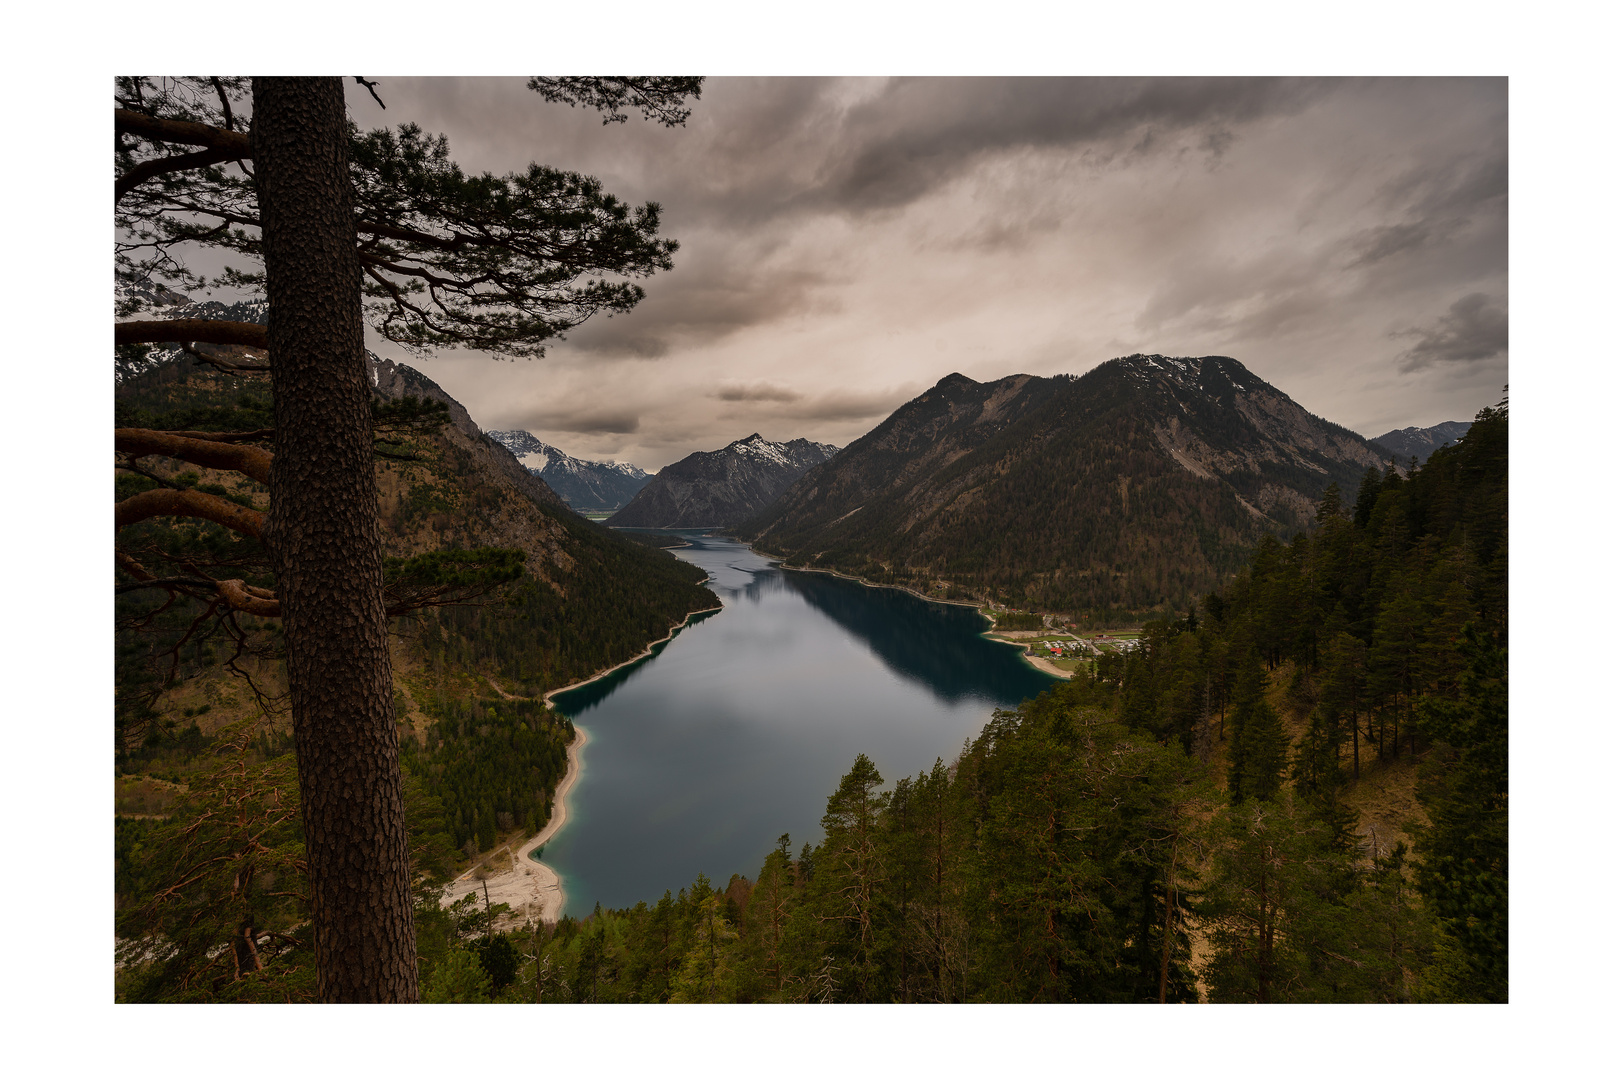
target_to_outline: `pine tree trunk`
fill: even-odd
[[[1360,778],[1359,731],[1356,708],[1352,714],[1352,742],[1354,777],[1355,781]]]
[[[407,844],[385,620],[358,261],[342,82],[336,78],[268,78],[254,80],[253,150],[262,224],[276,435],[267,539],[273,551],[287,648],[287,667],[306,842],[319,998],[329,1002],[410,1002],[418,997]]]

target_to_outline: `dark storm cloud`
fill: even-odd
[[[1231,151],[1237,137],[1230,126],[1299,111],[1335,88],[1317,80],[1195,79],[1068,79],[715,80],[708,87],[685,142],[649,128],[630,136],[666,148],[657,159],[674,167],[644,179],[667,206],[671,232],[683,241],[676,272],[662,277],[632,315],[596,321],[572,335],[569,346],[586,354],[658,359],[681,347],[716,342],[736,332],[809,312],[830,315],[828,286],[839,283],[843,266],[773,267],[774,246],[759,239],[799,221],[832,214],[849,219],[902,208],[929,196],[977,166],[995,165],[1027,151],[1074,150],[1098,163],[1188,152],[1215,158]],[[985,220],[957,223],[964,230],[950,247],[1014,251],[1056,228],[1056,209],[1041,199],[1011,199],[984,207]],[[734,239],[748,229],[752,239],[743,244]]]
[[[1399,332],[1393,336],[1417,338],[1416,344],[1400,356],[1401,370],[1412,372],[1443,363],[1473,363],[1491,360],[1506,355],[1508,348],[1508,313],[1504,304],[1480,291],[1459,298],[1429,329],[1413,328]]]
[[[828,163],[824,180],[808,197],[853,212],[890,208],[914,201],[988,154],[1026,148],[1077,147],[1113,142],[1131,133],[1134,147],[1149,145],[1174,133],[1197,128],[1207,153],[1219,153],[1229,139],[1223,125],[1248,120],[1273,111],[1294,111],[1315,94],[1315,84],[1273,80],[1203,79],[1155,81],[1100,79],[1049,79],[949,80],[910,79],[893,81],[881,96],[852,110],[840,135],[841,152]]]
[[[1386,258],[1420,249],[1439,240],[1444,240],[1465,224],[1465,220],[1457,218],[1447,222],[1435,223],[1419,221],[1376,227],[1361,231],[1349,240],[1349,244],[1357,253],[1346,265],[1348,269],[1372,265]]]
[[[625,409],[610,409],[586,407],[576,408],[556,408],[530,414],[519,421],[518,426],[526,430],[537,431],[566,432],[588,435],[615,434],[630,434],[638,431],[641,419],[638,413]]]
[[[920,388],[911,386],[866,393],[838,391],[812,396],[766,384],[758,384],[754,387],[725,389],[714,396],[730,403],[747,403],[751,409],[723,412],[721,417],[766,416],[811,422],[859,420],[886,416],[904,402],[917,394]]]
[[[763,382],[743,386],[724,387],[715,394],[718,399],[727,402],[795,402],[803,399],[805,395],[789,388]]]
[[[679,252],[679,269],[661,279],[632,313],[590,323],[570,335],[571,348],[587,354],[659,359],[676,347],[711,343],[747,327],[775,321],[818,308],[815,292],[828,281],[821,272],[808,268],[776,269],[761,265],[759,254],[734,248],[722,252],[701,238],[693,252]]]
[[[1489,153],[1450,161],[1430,175],[1422,173],[1414,179],[1419,197],[1415,202],[1420,212],[1430,215],[1451,215],[1471,213],[1485,206],[1499,203],[1508,196],[1508,151],[1502,143]]]
[[[785,408],[782,415],[793,419],[811,421],[845,421],[887,416],[904,402],[917,394],[920,388],[912,388],[904,391],[889,390],[870,394],[848,393],[833,393],[812,398]]]

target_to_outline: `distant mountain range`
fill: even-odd
[[[1418,458],[1423,465],[1434,451],[1457,441],[1471,426],[1471,422],[1466,421],[1442,422],[1429,428],[1410,427],[1394,430],[1375,438],[1374,442],[1388,449],[1396,458],[1399,465],[1406,466],[1411,457]]]
[[[637,466],[628,463],[592,461],[575,458],[521,430],[485,432],[487,436],[506,448],[533,474],[543,479],[565,502],[578,511],[615,511],[626,505],[649,480],[650,476]]]
[[[1337,481],[1349,504],[1366,469],[1383,465],[1392,453],[1355,433],[1313,415],[1230,357],[1133,356],[1109,361],[1081,377],[1016,375],[985,384],[951,374],[827,462],[806,472],[775,504],[739,528],[757,547],[797,565],[828,568],[945,597],[971,596],[1098,618],[1185,607],[1243,565],[1260,533],[1288,534],[1309,525],[1326,486]]]
[[[839,448],[798,438],[788,442],[772,442],[756,433],[713,452],[697,452],[662,469],[622,509],[604,522],[610,526],[656,528],[729,528],[762,511],[808,469],[831,458]]]

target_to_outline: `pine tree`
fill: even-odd
[[[1419,706],[1422,728],[1439,743],[1440,759],[1424,776],[1419,793],[1431,823],[1417,840],[1418,885],[1443,932],[1442,959],[1427,975],[1428,994],[1435,999],[1461,1001],[1508,1001],[1509,935],[1509,878],[1508,673],[1507,652],[1471,625],[1459,645],[1467,664],[1461,701],[1427,698]]]
[[[601,310],[626,311],[642,298],[641,289],[608,275],[644,276],[670,267],[674,242],[658,239],[658,207],[634,212],[587,178],[534,166],[524,175],[467,177],[449,160],[445,145],[412,126],[360,136],[350,131],[340,79],[115,79],[115,219],[118,274],[127,283],[206,284],[181,258],[186,245],[221,246],[244,260],[263,260],[263,273],[229,268],[218,283],[266,289],[268,324],[198,319],[128,319],[115,325],[115,347],[179,341],[196,357],[229,375],[269,371],[273,387],[274,453],[263,449],[264,431],[188,437],[142,429],[121,429],[114,442],[129,464],[153,453],[243,473],[271,489],[268,515],[206,492],[161,487],[135,493],[114,508],[118,529],[167,515],[209,520],[269,549],[276,588],[192,576],[181,589],[227,619],[235,612],[283,620],[321,998],[327,1001],[413,1001],[418,997],[410,873],[391,683],[363,329],[363,302],[384,338],[417,347],[459,346],[541,356],[545,342]],[[630,94],[667,125],[686,118],[675,106],[699,89],[697,79],[532,80],[545,99],[617,108]],[[121,588],[171,588],[128,553],[118,552]],[[251,131],[243,131],[235,109],[252,93]],[[560,226],[571,232],[570,244],[556,243]]]
[[[1280,717],[1264,695],[1267,678],[1260,663],[1253,657],[1241,666],[1234,693],[1234,706],[1229,743],[1229,798],[1235,806],[1249,799],[1268,800],[1278,791],[1286,763],[1288,745]]]
[[[745,913],[743,932],[746,941],[749,969],[756,974],[754,992],[771,1001],[784,991],[789,978],[790,966],[786,936],[791,915],[796,905],[796,898],[788,834],[782,834],[775,848],[765,858]]]
[[[734,947],[739,933],[725,915],[723,894],[711,893],[699,901],[691,935],[692,943],[684,959],[683,966],[673,983],[670,1001],[674,1003],[718,1002],[732,1000],[734,973],[733,967]]]
[[[1211,872],[1207,876],[1200,910],[1213,951],[1204,971],[1213,1001],[1269,1003],[1296,999],[1307,977],[1308,959],[1295,926],[1308,920],[1311,894],[1308,885],[1317,847],[1287,803],[1248,800],[1219,812],[1213,823]]]
[[[878,790],[884,781],[870,759],[860,753],[828,802],[822,825],[826,838],[817,851],[817,872],[813,880],[816,909],[824,928],[824,940],[839,965],[839,979],[853,1000],[868,1001],[876,988],[879,971],[876,936],[880,891],[885,872],[881,860],[880,818],[890,799]]]

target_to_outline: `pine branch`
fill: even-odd
[[[267,328],[262,324],[217,320],[193,319],[171,319],[167,320],[134,320],[114,323],[115,345],[167,342],[199,342],[224,345],[241,345],[268,350]]]
[[[164,142],[206,147],[214,150],[230,151],[231,158],[252,159],[251,142],[246,134],[191,121],[163,119],[126,109],[114,109],[115,133],[130,134],[156,142]]]

